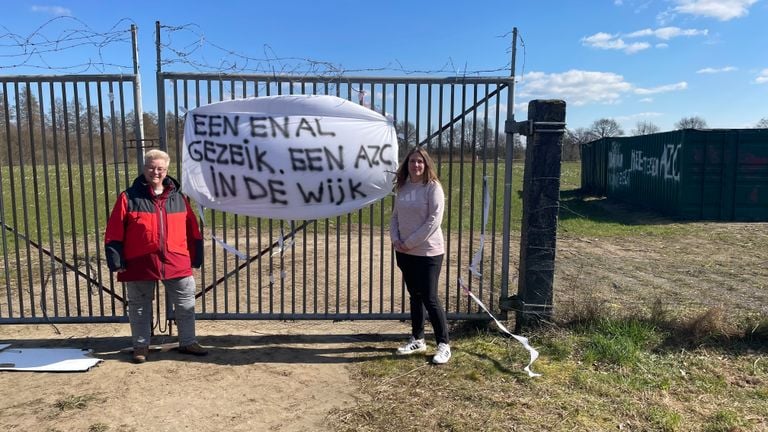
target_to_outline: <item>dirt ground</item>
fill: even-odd
[[[0,372],[0,431],[326,431],[324,419],[331,409],[354,406],[362,396],[348,369],[354,363],[391,355],[394,347],[409,333],[407,322],[280,322],[200,321],[197,328],[201,343],[212,348],[208,357],[186,357],[171,350],[152,352],[147,363],[135,366],[122,350],[130,344],[128,324],[57,325],[60,335],[52,325],[0,325],[0,342],[12,343],[14,347],[66,347],[91,349],[104,362],[85,373]],[[619,309],[643,308],[660,298],[670,308],[691,310],[720,307],[733,314],[768,314],[768,224],[695,224],[703,235],[667,238],[652,236],[627,239],[587,238],[561,233],[558,243],[555,309],[563,313],[597,300]],[[171,343],[175,337],[158,335],[154,344]]]
[[[18,347],[64,347],[93,349],[93,355],[105,361],[85,373],[0,372],[0,388],[4,389],[0,403],[0,431],[322,431],[325,416],[331,409],[353,405],[359,396],[346,368],[351,363],[381,356],[391,356],[392,348],[408,331],[405,324],[397,322],[282,322],[200,321],[197,327],[200,342],[211,349],[207,357],[189,357],[172,350],[151,352],[147,364],[135,365],[130,362],[130,354],[121,351],[130,345],[128,325],[58,325],[60,336],[51,325],[33,326],[0,326],[0,340]],[[161,344],[175,338],[161,335],[153,340],[153,344]],[[78,409],[65,402],[84,401]]]

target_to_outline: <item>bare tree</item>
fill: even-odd
[[[580,160],[581,149],[581,145],[585,144],[597,138],[592,131],[586,128],[578,128],[574,130],[567,129],[563,139],[562,160],[570,161],[571,160]]]
[[[594,134],[596,138],[623,136],[624,132],[618,122],[613,119],[607,118],[604,118],[594,121],[589,129],[590,132]]]
[[[694,116],[690,117],[684,117],[679,120],[675,125],[675,129],[702,129],[708,127],[707,123],[702,117],[698,116]]]
[[[768,129],[768,117],[764,117],[759,120],[755,126],[755,128],[762,129]]]
[[[659,132],[660,128],[652,122],[648,121],[638,121],[635,129],[633,129],[631,133],[635,136],[640,135],[647,135]]]

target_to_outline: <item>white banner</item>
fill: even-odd
[[[245,215],[290,220],[306,220],[336,216],[352,212],[386,196],[391,192],[398,163],[398,144],[393,121],[376,112],[347,100],[327,95],[280,95],[219,102],[189,110],[186,114],[182,155],[182,191],[204,207]]]

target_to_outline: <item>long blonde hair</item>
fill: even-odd
[[[408,170],[409,160],[411,156],[418,153],[423,158],[425,165],[423,180],[424,184],[434,181],[439,183],[439,179],[436,171],[434,162],[424,147],[416,146],[408,152],[403,161],[400,165],[396,174],[395,183],[395,190],[400,190],[407,181],[409,176]]]

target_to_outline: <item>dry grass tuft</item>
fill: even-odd
[[[691,345],[697,345],[709,342],[718,341],[729,340],[740,336],[737,326],[730,319],[724,308],[719,307],[712,307],[699,314],[680,322],[678,330],[678,336]]]
[[[759,344],[761,343],[765,346],[768,346],[768,316],[762,316],[747,324],[747,328],[744,333],[744,337],[746,340],[755,342]]]

